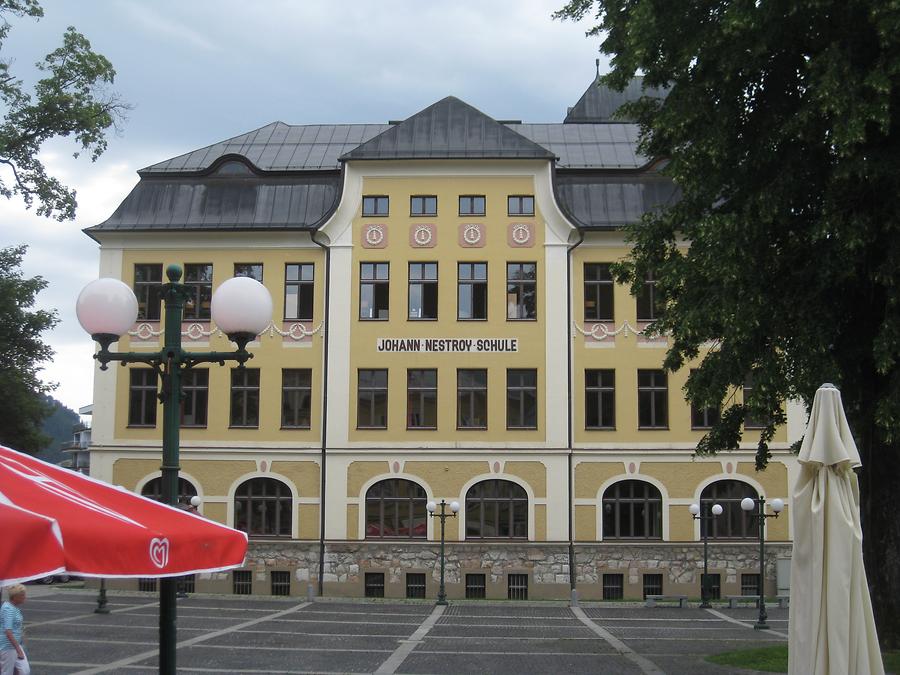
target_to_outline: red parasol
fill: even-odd
[[[246,534],[185,511],[144,498],[124,489],[36,459],[0,445],[0,585],[61,572],[82,576],[115,577],[165,577],[230,569],[242,566],[247,548]]]

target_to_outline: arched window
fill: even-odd
[[[701,494],[701,503],[702,513],[708,514],[712,504],[717,503],[723,507],[723,514],[710,520],[701,520],[701,537],[703,537],[707,526],[710,527],[708,537],[713,538],[738,538],[755,539],[759,536],[756,523],[740,506],[741,500],[746,497],[757,499],[759,495],[749,484],[736,480],[719,480],[705,487]]]
[[[191,497],[198,496],[197,488],[189,481],[186,478],[178,477],[178,502],[181,504],[188,504]],[[141,495],[157,501],[162,501],[162,477],[156,477],[147,482],[141,490]]]
[[[604,492],[602,499],[602,523],[603,539],[662,539],[662,499],[660,491],[652,484],[639,480],[623,480],[610,485]]]
[[[425,490],[413,481],[398,478],[379,481],[370,487],[366,494],[366,521],[365,538],[425,538],[427,534],[427,517],[426,505],[427,499]]]
[[[292,514],[292,494],[290,488],[282,482],[273,478],[259,477],[245,481],[236,489],[234,503],[234,528],[247,532],[250,537],[290,537],[292,532],[291,522]]]
[[[466,539],[498,538],[519,539],[528,539],[528,498],[524,488],[510,481],[496,479],[482,481],[472,486],[466,494]]]

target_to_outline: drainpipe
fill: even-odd
[[[323,583],[324,573],[325,539],[325,505],[326,471],[327,425],[328,405],[328,388],[330,309],[330,248],[316,239],[319,230],[311,232],[311,241],[325,250],[325,287],[323,337],[324,342],[323,351],[323,382],[320,469],[320,524],[319,547],[318,576],[318,596],[322,598],[324,589]]]
[[[574,503],[573,484],[573,340],[572,334],[573,314],[572,264],[572,253],[584,240],[584,232],[579,228],[577,241],[567,249],[567,292],[568,296],[566,333],[567,337],[567,376],[568,380],[567,397],[567,437],[568,453],[567,457],[568,479],[568,542],[569,573],[572,604],[577,605],[575,554],[573,524]]]

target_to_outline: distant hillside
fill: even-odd
[[[58,463],[70,457],[59,450],[62,444],[71,442],[73,438],[73,427],[81,421],[79,415],[59,401],[47,395],[46,400],[55,410],[46,418],[42,427],[42,432],[53,439],[47,447],[37,454],[38,458],[51,463]]]

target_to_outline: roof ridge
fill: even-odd
[[[159,162],[157,162],[137,170],[139,175],[161,165],[166,164],[175,160],[204,150],[208,152],[213,147],[230,143],[242,137],[257,133],[271,125],[286,124],[277,120],[263,125],[259,127],[210,144],[175,156]]]
[[[554,153],[491,117],[472,105],[453,95],[447,95],[342,155],[340,161],[359,159],[427,159],[432,158],[449,159],[478,158],[511,159],[555,159]]]

